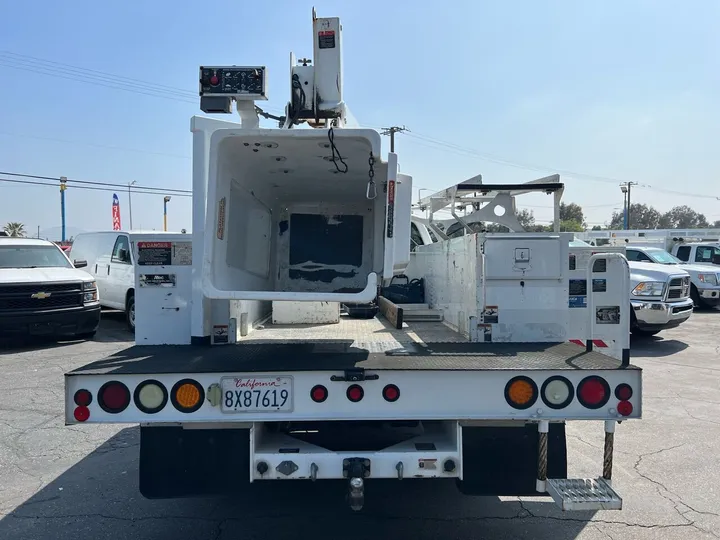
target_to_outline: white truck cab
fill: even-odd
[[[178,235],[181,233],[167,233],[132,231],[100,231],[77,234],[68,255],[71,261],[83,260],[87,263],[86,269],[96,280],[99,292],[102,307],[125,311],[128,330],[135,332],[135,267],[137,262],[133,254],[135,239],[140,235],[146,240],[156,236]]]
[[[0,237],[0,337],[56,336],[92,337],[98,329],[101,311],[96,284],[92,276],[82,269],[86,267],[86,260],[77,260],[74,265],[55,243],[46,240],[12,237]]]
[[[702,264],[711,264],[716,266],[720,265],[720,243],[716,242],[704,243],[677,243],[672,246],[671,253],[680,260],[686,262]]]

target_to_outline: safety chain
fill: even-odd
[[[366,195],[367,199],[373,200],[377,195],[376,187],[374,179],[375,172],[374,171],[374,158],[371,151],[368,161],[369,167],[369,179],[367,187]]]

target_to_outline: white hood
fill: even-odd
[[[693,263],[695,264],[678,264],[677,267],[690,272],[710,274],[716,274],[720,269],[716,266],[709,264]]]
[[[52,282],[75,281],[93,281],[92,275],[82,270],[73,268],[51,267],[44,267],[42,268],[0,268],[0,284],[37,283]]]
[[[689,273],[679,267],[679,265],[667,265],[643,262],[629,261],[629,265],[631,272],[631,281],[638,283],[644,281],[666,281],[669,276],[673,276],[682,277],[689,276]]]

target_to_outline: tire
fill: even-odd
[[[134,294],[135,293],[131,292],[128,297],[126,304],[126,311],[125,309],[127,327],[130,332],[134,334],[135,332],[135,305]]]
[[[636,327],[631,331],[635,335],[644,336],[651,337],[649,336],[654,336],[661,332],[661,330],[643,330]]]
[[[690,296],[694,304],[694,308],[706,308],[707,306],[700,297],[697,289],[695,285],[691,285],[691,291]]]

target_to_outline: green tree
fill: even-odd
[[[583,232],[585,229],[582,222],[572,219],[561,220],[560,227],[560,231],[565,232]]]
[[[702,214],[697,212],[687,205],[683,205],[674,207],[663,215],[661,220],[662,228],[678,228],[682,229],[699,228],[705,228],[709,225],[706,217]]]
[[[592,227],[593,232],[594,231],[599,231],[603,230],[601,225],[596,225]]]
[[[570,221],[574,222],[579,223],[581,227],[585,226],[584,214],[581,206],[575,203],[568,203],[570,204],[561,203],[559,208],[560,218],[561,222]]]
[[[629,229],[652,229],[663,228],[660,223],[662,215],[654,207],[644,204],[635,203],[630,206],[630,218]],[[623,211],[614,211],[607,229],[623,229],[624,219]]]
[[[19,222],[8,222],[4,227],[4,232],[8,235],[12,237],[24,237],[26,233],[23,224]]]
[[[720,228],[720,220],[716,220],[710,227],[711,228]]]

